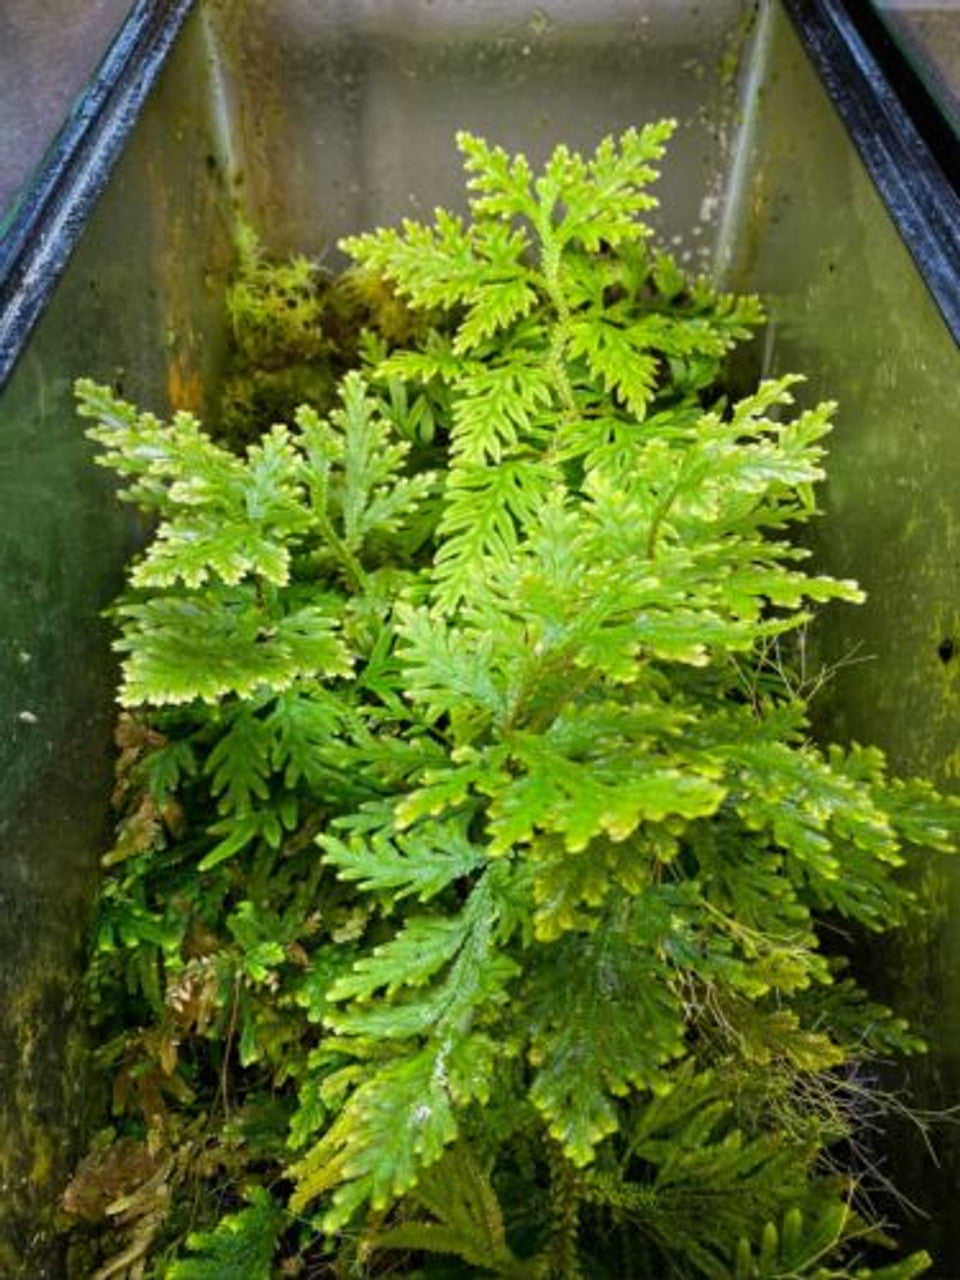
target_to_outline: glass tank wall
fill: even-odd
[[[99,854],[109,833],[113,668],[108,656],[108,627],[99,614],[120,585],[122,563],[138,532],[113,500],[105,475],[93,465],[72,406],[72,380],[87,372],[160,409],[188,401],[201,410],[222,323],[222,289],[230,254],[228,201],[207,162],[211,152],[208,61],[196,33],[183,42],[134,133],[82,241],[0,397],[0,917],[0,1276],[61,1277],[65,1272],[49,1241],[59,1197],[87,1107],[84,1049],[74,1013]]]
[[[958,349],[787,21],[773,23],[764,76],[759,80],[743,222],[737,231],[733,283],[761,291],[771,316],[763,355],[766,372],[802,371],[808,376],[807,396],[840,401],[813,546],[818,564],[836,576],[857,578],[868,594],[860,608],[833,606],[819,618],[809,638],[810,671],[824,665],[832,676],[816,704],[825,737],[883,746],[896,772],[927,775],[946,788],[955,788],[960,768],[960,458],[955,445],[960,429]],[[955,863],[932,859],[916,882],[928,914],[925,924],[864,952],[873,980],[923,1031],[931,1050],[889,1081],[922,1109],[941,1110],[960,1103],[960,933],[960,879]],[[960,1139],[954,1123],[942,1122],[931,1133],[941,1166],[935,1169],[918,1130],[907,1123],[887,1151],[889,1175],[931,1216],[915,1226],[916,1237],[940,1257],[939,1275],[960,1274],[960,1222],[952,1208],[960,1175]]]
[[[0,401],[0,608],[3,612],[0,848],[0,1094],[9,1101],[0,1124],[0,1274],[61,1275],[47,1232],[83,1115],[82,1045],[70,1019],[98,856],[108,825],[111,664],[99,611],[110,598],[136,531],[117,511],[72,413],[71,382],[80,373],[109,381],[149,408],[189,407],[214,415],[224,332],[223,299],[237,218],[250,220],[272,250],[317,253],[334,265],[336,237],[457,199],[460,186],[454,131],[466,127],[539,160],[559,141],[587,148],[608,132],[670,114],[681,121],[660,191],[659,233],[687,265],[721,272],[731,284],[768,295],[772,323],[754,355],[765,372],[805,369],[810,396],[841,399],[816,552],[825,569],[861,580],[871,594],[866,608],[829,611],[810,638],[811,660],[837,666],[822,715],[831,734],[884,744],[898,767],[949,780],[957,766],[956,711],[960,624],[954,592],[960,550],[955,409],[956,350],[778,4],[736,0],[540,0],[261,0],[207,0],[197,6],[67,271]],[[887,971],[904,970],[906,997],[933,1042],[925,1104],[960,1099],[960,1025],[949,998],[960,957],[943,922],[960,907],[956,878],[934,869],[925,888],[937,906],[925,937],[906,940]],[[960,1240],[942,1212],[933,1231],[960,1261]],[[934,1185],[956,1186],[950,1151]]]

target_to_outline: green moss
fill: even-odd
[[[18,971],[16,990],[7,997],[3,1023],[6,1095],[0,1117],[0,1226],[0,1274],[12,1277],[35,1277],[61,1257],[59,1201],[76,1155],[71,1138],[72,1122],[81,1117],[85,1093],[86,1047],[81,1031],[63,1013],[68,1008],[74,957],[39,953],[25,971]]]
[[[296,408],[305,402],[325,414],[333,407],[339,378],[360,362],[363,333],[375,333],[389,347],[404,344],[425,321],[416,317],[390,287],[371,274],[355,271],[334,279],[319,264],[299,255],[282,261],[267,257],[253,229],[241,223],[237,233],[237,267],[226,301],[231,341],[220,407],[219,438],[237,450],[258,439],[272,424],[292,421]]]
[[[257,369],[229,377],[224,385],[221,402],[220,433],[223,439],[235,445],[253,441],[263,433],[264,425],[289,421],[298,404],[310,403],[324,413],[330,408],[336,383],[335,377],[324,365],[293,364],[279,369]]]

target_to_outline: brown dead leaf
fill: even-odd
[[[145,1143],[128,1138],[122,1138],[103,1149],[91,1152],[80,1162],[73,1177],[62,1194],[61,1203],[65,1212],[90,1222],[99,1221],[105,1217],[109,1206],[120,1198],[152,1179],[163,1163],[163,1155],[151,1153]]]

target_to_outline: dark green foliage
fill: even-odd
[[[838,1242],[851,1231],[851,1212],[848,1206],[836,1203],[825,1209],[812,1221],[807,1220],[801,1210],[794,1208],[788,1211],[779,1227],[771,1221],[764,1226],[756,1251],[746,1237],[742,1237],[736,1254],[735,1280],[778,1280],[782,1277],[807,1276],[814,1280],[850,1280],[870,1276],[874,1280],[909,1280],[925,1271],[931,1262],[923,1252],[901,1262],[879,1269],[838,1267],[828,1264]]]
[[[487,1176],[480,1170],[468,1149],[461,1144],[451,1147],[437,1163],[422,1172],[409,1202],[432,1216],[427,1219],[416,1217],[401,1220],[369,1237],[368,1248],[374,1251],[399,1250],[454,1256],[485,1274],[492,1274],[510,1280],[537,1280],[548,1273],[549,1258],[544,1255],[519,1262],[508,1247],[501,1206]]]
[[[104,896],[91,984],[121,1109],[173,1147],[192,1115],[206,1128],[194,1181],[253,1188],[250,1207],[191,1237],[197,1259],[177,1262],[170,1276],[206,1275],[246,1235],[277,1239],[277,1257],[309,1253],[321,1275],[349,1266],[448,1274],[437,1254],[502,1277],[628,1275],[730,1276],[869,1275],[856,1251],[884,1240],[856,1198],[857,1169],[843,1178],[820,1158],[855,1129],[856,1114],[836,1101],[860,1059],[913,1044],[901,1023],[864,995],[819,946],[824,913],[879,932],[906,919],[912,899],[893,874],[915,848],[952,849],[958,810],[922,783],[891,780],[878,750],[816,746],[782,652],[819,603],[860,599],[856,585],[806,573],[791,528],[813,517],[832,405],[794,411],[791,378],[766,383],[732,405],[721,394],[725,354],[761,320],[758,304],[685,279],[639,221],[669,124],[606,140],[587,159],[558,148],[542,173],[464,134],[472,220],[447,216],[347,240],[356,275],[413,316],[404,338],[364,339],[329,408],[304,407],[238,454],[216,445],[187,414],[167,426],[85,382],[80,406],[126,497],[159,518],[116,612],[124,664],[119,838]],[[317,317],[296,291],[291,322],[309,343]]]
[[[278,1233],[282,1217],[272,1197],[264,1188],[253,1188],[250,1194],[250,1206],[223,1218],[213,1232],[188,1235],[187,1243],[191,1256],[175,1262],[166,1270],[165,1280],[271,1280]]]

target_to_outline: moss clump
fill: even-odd
[[[33,1280],[40,1276],[58,1274],[64,1244],[59,1235],[59,1198],[68,1169],[75,1158],[71,1125],[84,1103],[87,1047],[78,1027],[63,1014],[70,1004],[70,960],[43,950],[34,955],[27,970],[19,969],[16,991],[5,996],[2,1032],[5,1095],[0,1122],[0,1276]]]
[[[272,424],[292,420],[296,407],[307,402],[324,414],[334,406],[339,379],[359,362],[365,335],[375,335],[390,348],[408,343],[424,326],[423,316],[414,314],[390,286],[369,272],[353,271],[334,277],[305,255],[277,261],[267,256],[257,235],[249,225],[241,224],[237,233],[237,269],[226,300],[231,336],[227,370],[221,398],[219,435],[223,442],[239,450],[260,438]]]

